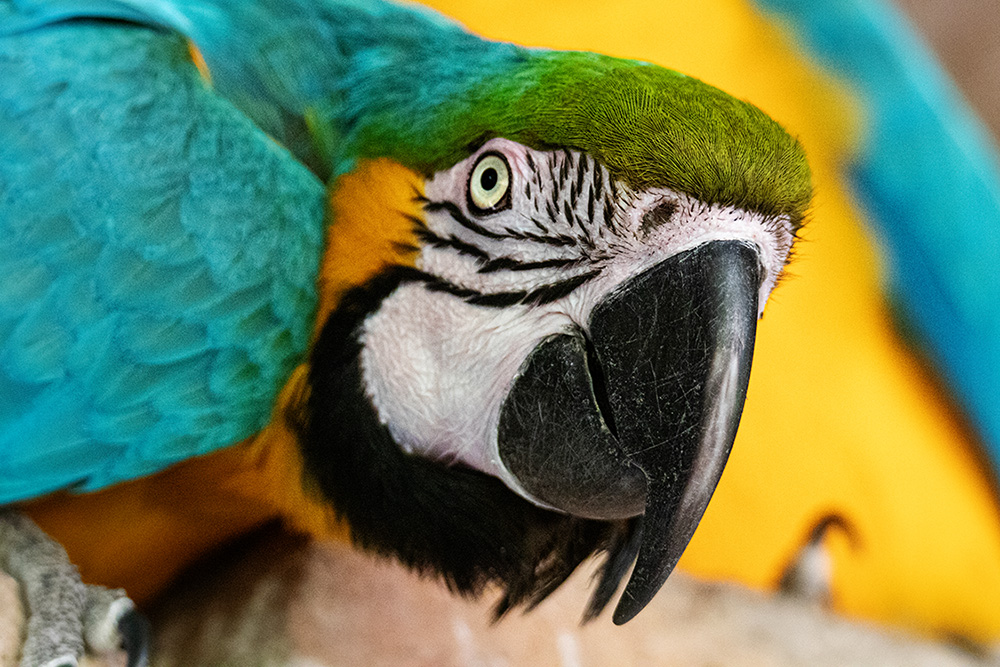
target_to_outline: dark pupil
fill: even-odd
[[[492,190],[496,186],[498,179],[497,171],[493,168],[488,168],[481,173],[481,186],[486,191]]]

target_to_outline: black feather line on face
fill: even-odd
[[[555,221],[557,218],[557,214],[552,201],[546,200],[546,210],[548,217],[550,221]]]
[[[443,278],[413,268],[400,268],[401,279],[423,282],[429,290],[448,293],[463,299],[471,304],[495,308],[503,308],[519,304],[532,305],[543,305],[565,297],[601,273],[597,269],[530,290],[507,292],[483,292],[470,288],[457,285]]]
[[[438,248],[450,248],[459,254],[473,257],[486,262],[492,261],[492,257],[484,250],[473,244],[460,240],[453,235],[443,236],[436,234],[425,227],[415,229],[416,237],[424,244]]]
[[[539,508],[511,491],[496,478],[461,466],[449,466],[403,452],[380,421],[363,388],[358,337],[363,320],[406,279],[407,270],[396,269],[347,294],[339,307],[328,319],[312,352],[309,396],[303,414],[295,415],[308,480],[350,525],[353,542],[377,554],[395,557],[411,569],[440,576],[452,590],[465,594],[480,594],[494,583],[504,591],[495,611],[498,617],[517,605],[534,606],[551,593],[590,555],[605,550],[609,555],[585,618],[593,618],[607,604],[627,570],[620,563],[633,561],[638,520],[598,521],[573,517]]]
[[[433,212],[444,210],[461,226],[474,233],[489,239],[513,239],[540,243],[560,247],[577,245],[577,240],[570,236],[558,234],[550,235],[542,235],[505,228],[503,233],[498,233],[487,229],[467,218],[458,206],[449,201],[429,201],[424,206],[425,210]]]
[[[553,268],[569,268],[589,263],[591,258],[585,257],[557,258],[530,262],[518,260],[510,257],[497,257],[484,262],[478,269],[478,273],[492,273],[506,270],[515,271],[526,271]]]
[[[564,202],[564,212],[567,223],[571,226],[575,223],[579,225],[575,217],[572,209],[568,200]],[[581,228],[582,231],[582,225]]]
[[[610,199],[606,199],[604,205],[604,224],[609,227],[613,227],[614,217],[614,211],[612,202]]]

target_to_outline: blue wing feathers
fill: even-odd
[[[275,395],[308,346],[316,303],[315,280],[324,237],[325,191],[317,177],[349,169],[356,118],[422,90],[413,86],[416,65],[399,55],[417,49],[466,53],[484,65],[500,67],[516,50],[486,44],[430,11],[371,1],[258,0],[252,3],[180,0],[0,0],[0,157],[0,273],[19,276],[0,285],[0,504],[69,486],[90,491],[244,439],[266,424]],[[335,117],[346,119],[331,154],[329,140],[319,152],[305,121],[307,114],[324,126]],[[186,39],[193,40],[208,61],[213,83],[204,82],[191,63]],[[368,74],[394,57],[393,77],[375,80]],[[444,75],[458,59],[435,59]],[[66,19],[122,19],[130,23]]]
[[[19,20],[6,22],[6,31],[19,30],[19,24],[36,25],[49,15],[54,20],[76,17],[120,18],[181,32],[197,46],[208,64],[215,90],[324,179],[351,169],[368,120],[389,118],[411,123],[415,117],[408,110],[435,104],[444,94],[464,95],[464,77],[455,73],[471,70],[488,77],[490,71],[502,76],[524,53],[519,47],[487,42],[466,32],[458,24],[426,8],[372,0],[147,0],[20,0]],[[331,133],[327,136],[314,136],[314,131]],[[5,22],[0,19],[0,35],[5,29]]]
[[[185,321],[175,317],[165,317],[143,313],[130,315],[123,320],[118,330],[122,351],[130,357],[151,365],[175,364],[208,352],[210,348],[206,325],[202,323]]]
[[[156,471],[179,460],[238,442],[266,424],[277,391],[307,348],[316,304],[315,283],[324,232],[325,197],[323,185],[285,150],[199,78],[181,35],[135,26],[81,22],[52,25],[22,13],[30,5],[48,9],[50,19],[74,15],[70,7],[103,8],[116,3],[5,4],[0,2],[0,143],[0,411],[0,503],[37,496],[59,488],[90,490]]]

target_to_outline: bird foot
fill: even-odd
[[[76,667],[85,650],[100,656],[124,649],[128,656],[128,667],[144,667],[148,666],[149,640],[149,625],[122,591],[82,584],[76,569],[70,562],[64,550],[27,518],[16,512],[0,511],[0,567],[19,583],[28,618],[20,663],[20,667]]]

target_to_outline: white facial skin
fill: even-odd
[[[786,262],[794,238],[790,220],[702,202],[661,187],[638,192],[612,181],[606,169],[582,153],[565,151],[541,152],[505,139],[493,139],[453,168],[437,173],[426,185],[426,237],[416,265],[430,281],[404,283],[363,323],[362,362],[366,390],[381,419],[404,450],[438,460],[461,463],[502,479],[511,489],[538,504],[503,465],[498,452],[497,429],[501,406],[523,362],[541,339],[577,326],[586,332],[591,310],[620,284],[672,256],[713,240],[741,240],[758,249],[762,271],[758,302],[760,313]],[[490,294],[527,293],[522,303],[510,303],[519,296],[497,298],[503,305],[490,305]],[[476,201],[491,208],[475,210]]]

